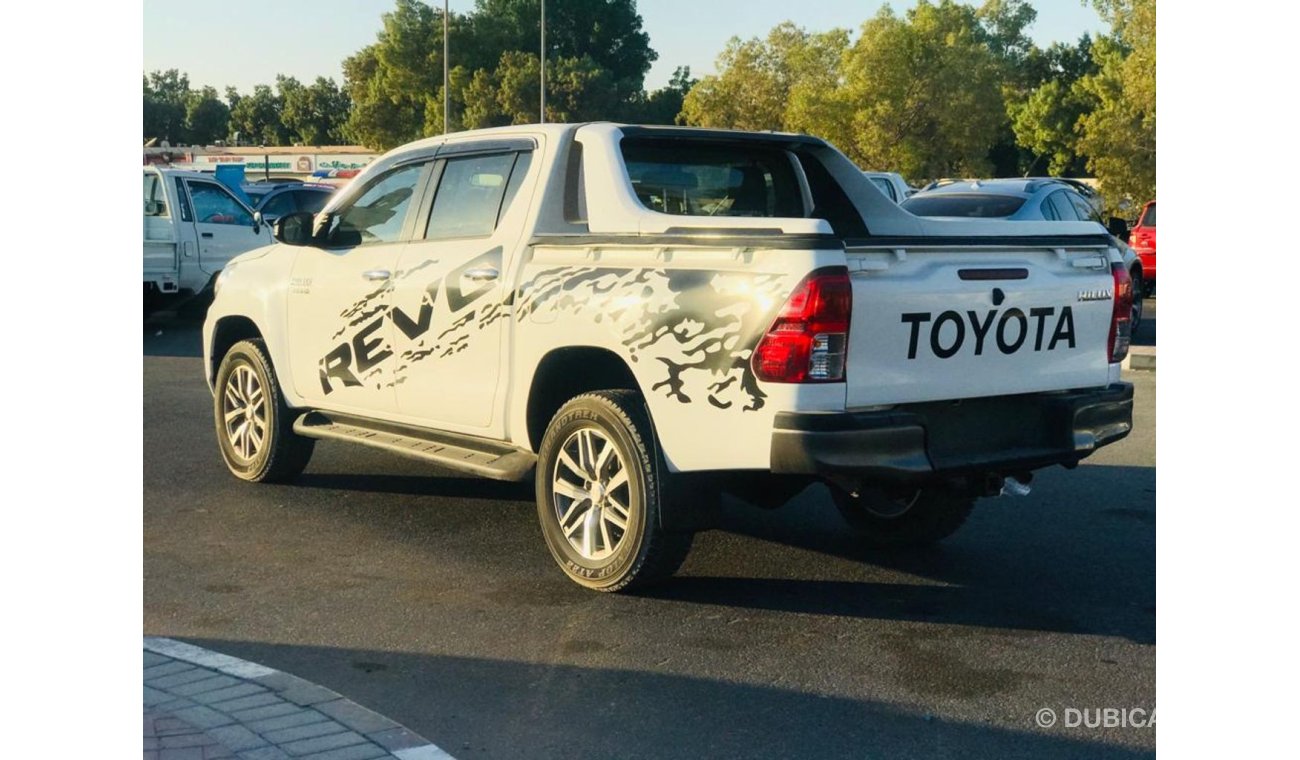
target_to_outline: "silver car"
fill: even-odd
[[[1141,262],[1125,240],[1128,230],[1122,220],[1113,219],[1109,225],[1102,218],[1100,197],[1086,185],[1076,180],[1049,178],[1022,178],[948,181],[931,185],[900,203],[900,207],[917,216],[960,219],[969,218],[998,218],[1013,221],[1095,221],[1106,230],[1120,251],[1133,283],[1132,328],[1135,332],[1142,320],[1144,287]]]

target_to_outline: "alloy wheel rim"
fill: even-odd
[[[240,365],[233,370],[227,379],[223,393],[222,409],[224,430],[231,449],[241,461],[250,461],[258,455],[266,441],[267,421],[266,395],[261,382],[252,368],[246,365]]]
[[[593,426],[573,431],[559,448],[552,475],[552,501],[561,532],[572,548],[586,561],[606,560],[616,552],[626,538],[630,516],[631,491],[628,471],[622,457],[611,439]]]

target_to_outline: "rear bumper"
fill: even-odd
[[[772,472],[784,474],[836,475],[883,480],[919,480],[936,476],[995,472],[1016,473],[1056,464],[1072,465],[1101,447],[1126,437],[1132,428],[1133,385],[1118,383],[1105,388],[1057,393],[1045,393],[901,405],[890,410],[852,413],[781,413],[776,416],[771,453]]]

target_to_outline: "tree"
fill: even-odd
[[[190,89],[188,77],[175,69],[164,71],[154,71],[143,78],[143,123],[145,139],[156,137],[177,144],[187,141],[188,134],[185,126]]]
[[[441,9],[435,10],[417,0],[396,0],[394,11],[383,14],[382,27],[376,42],[343,61],[344,89],[353,106],[346,125],[346,132],[351,139],[378,149],[386,149],[416,139],[424,134],[427,123],[425,110],[429,97],[440,90],[442,78],[442,24]]]
[[[632,101],[628,120],[644,124],[677,124],[682,117],[684,99],[698,81],[691,77],[690,67],[676,67],[668,85],[653,92],[640,94]]]
[[[590,59],[590,65],[608,72],[607,86],[612,86],[616,101],[624,102],[641,92],[645,75],[658,55],[649,47],[649,36],[643,30],[635,0],[565,0],[548,3],[546,33],[548,69],[551,61]],[[472,39],[480,51],[519,51],[536,53],[539,47],[540,23],[540,0],[477,0],[475,10],[470,19]],[[479,67],[490,67],[497,59],[479,62]]]
[[[282,145],[287,143],[287,132],[282,125],[280,100],[269,85],[257,85],[251,94],[237,98],[231,108],[230,121],[230,131],[238,134],[241,143],[251,144]]]
[[[345,130],[351,139],[381,149],[443,131],[442,12],[415,0],[395,0],[394,10],[385,14],[378,40],[344,61],[344,90],[352,105]],[[548,119],[618,119],[630,113],[645,96],[642,90],[644,75],[655,58],[633,0],[568,0],[548,6],[547,35]],[[539,0],[478,0],[473,13],[450,16],[451,46],[450,126],[453,130],[500,124],[535,122],[539,116]]]
[[[887,6],[863,26],[859,39],[845,55],[842,68],[844,83],[836,95],[850,114],[838,127],[848,133],[836,136],[848,155],[864,167],[897,171],[910,178],[931,178],[949,176],[987,176],[991,166],[987,156],[1006,118],[1001,89],[1003,64],[989,47],[987,34],[973,9],[947,0],[935,4],[922,0],[901,19]]]
[[[1079,153],[1079,136],[1076,128],[1082,116],[1095,108],[1097,100],[1079,84],[1082,78],[1096,72],[1097,68],[1091,57],[1092,40],[1085,34],[1076,45],[1055,43],[1045,51],[1033,49],[1025,64],[1025,82],[1030,88],[1027,96],[1020,100],[1008,100],[1008,111],[1017,144],[1025,149],[1032,157],[1024,169],[1028,175],[1044,170],[1053,175],[1078,176],[1086,172],[1086,158]]]
[[[762,130],[788,128],[787,110],[794,91],[801,88],[807,91],[833,82],[840,58],[847,45],[847,31],[839,29],[817,34],[809,33],[789,21],[772,29],[765,40],[732,38],[717,59],[718,74],[707,76],[697,82],[683,99],[682,116],[686,123],[701,126]],[[800,126],[813,126],[808,119],[799,119]]]
[[[190,93],[187,99],[186,126],[189,142],[201,145],[210,144],[218,140],[225,140],[228,134],[230,115],[230,108],[221,101],[215,88],[209,86]]]
[[[1110,207],[1119,210],[1125,202],[1141,203],[1156,196],[1156,112],[1155,79],[1156,51],[1155,0],[1093,0],[1099,11],[1111,24],[1112,34],[1097,41],[1092,50],[1098,71],[1081,79],[1079,87],[1097,100],[1097,106],[1078,120],[1079,150],[1088,156],[1088,167],[1100,181],[1101,189]]]
[[[282,100],[281,119],[296,143],[307,145],[337,144],[343,141],[343,129],[348,117],[349,100],[332,79],[319,77],[310,86],[304,86],[291,79],[280,77],[280,96]]]

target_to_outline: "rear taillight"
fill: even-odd
[[[1131,337],[1131,321],[1133,298],[1132,280],[1126,268],[1121,263],[1112,263],[1112,270],[1114,289],[1113,311],[1108,342],[1108,354],[1112,363],[1121,361],[1128,355]]]
[[[841,266],[817,270],[810,274],[796,287],[755,349],[752,361],[754,371],[760,380],[785,383],[837,382],[844,380],[852,297],[850,280],[846,269]]]

